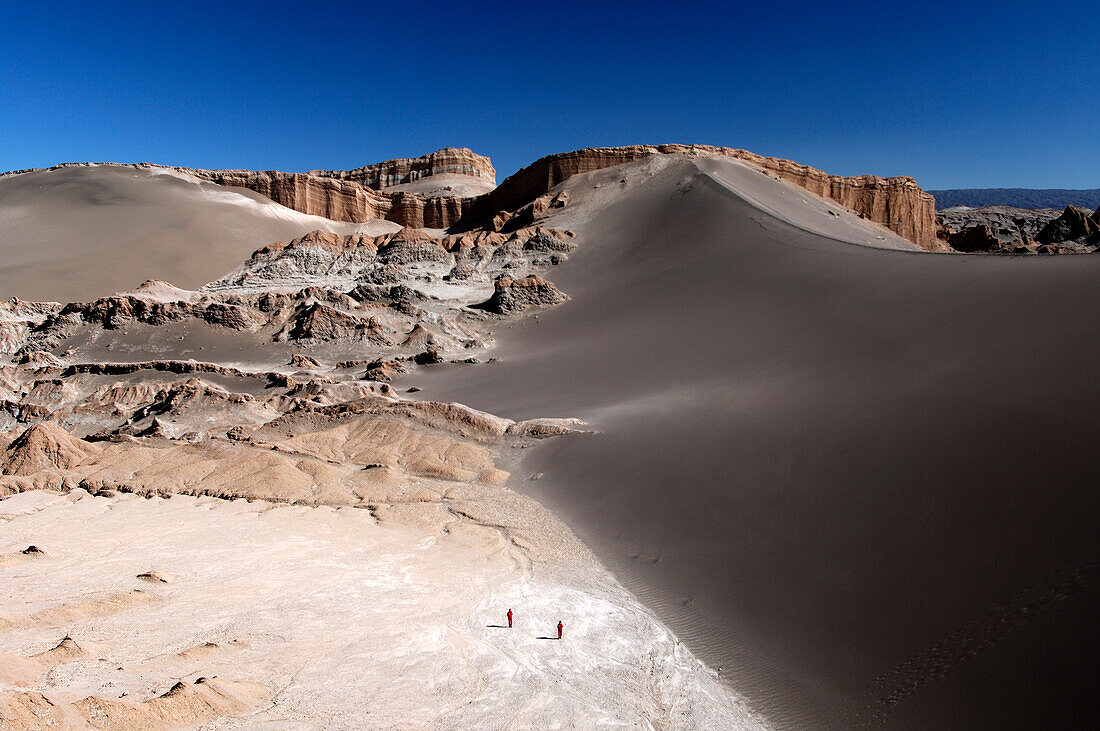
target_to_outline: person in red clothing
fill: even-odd
[[[558,622],[557,629],[558,634],[557,638],[560,640],[562,637],[563,625],[561,621]]]
[[[509,609],[507,613],[508,627],[512,629],[513,623],[513,614],[511,609]]]

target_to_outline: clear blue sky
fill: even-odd
[[[196,167],[279,169],[348,168],[393,157],[417,156],[444,146],[465,146],[492,157],[501,178],[542,155],[594,145],[676,142],[728,145],[792,159],[838,173],[913,174],[924,187],[1100,187],[1100,40],[1095,3],[756,2],[743,4],[603,3],[328,2],[22,3],[3,1],[0,11],[0,170],[39,167],[67,161],[147,161]]]

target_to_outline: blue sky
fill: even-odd
[[[393,157],[417,156],[444,146],[465,146],[492,157],[501,178],[542,155],[594,145],[676,142],[728,145],[788,158],[841,174],[911,174],[925,187],[1100,187],[1100,55],[1095,6],[1088,3],[696,3],[361,3],[4,3],[0,19],[0,170],[39,167],[67,161],[147,161],[196,167],[279,169],[348,168]]]

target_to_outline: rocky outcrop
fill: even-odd
[[[472,221],[480,218],[478,211],[487,210],[487,196],[468,198],[453,196],[438,196],[428,197],[409,192],[395,192],[379,191],[353,180],[319,176],[311,174],[270,171],[227,170],[223,171],[176,168],[181,172],[225,186],[245,188],[261,194],[279,204],[300,212],[345,222],[364,222],[378,219],[392,221],[409,228],[448,228],[462,221]]]
[[[384,330],[375,319],[364,319],[316,301],[303,306],[297,311],[288,324],[285,334],[288,339],[302,341],[326,341],[338,339],[349,340],[366,340],[379,345],[393,345]]]
[[[535,307],[548,307],[564,302],[568,298],[552,283],[535,274],[518,279],[503,276],[496,280],[493,294],[488,300],[476,306],[479,309],[505,315],[514,314]]]
[[[940,237],[957,251],[967,253],[1034,254],[1091,253],[1100,245],[1100,211],[1090,215],[1088,210],[1070,206],[1063,211],[1055,209],[1025,209],[1002,206],[990,206],[975,208],[957,206],[939,211]]]
[[[258,291],[302,286],[323,276],[330,286],[349,287],[349,295],[361,301],[375,298],[384,288],[387,292],[411,279],[406,266],[412,264],[437,264],[448,268],[442,276],[448,281],[472,278],[496,267],[503,268],[513,265],[527,267],[558,263],[549,260],[577,248],[565,232],[538,227],[528,227],[505,233],[489,230],[478,230],[432,238],[422,231],[407,228],[397,232],[378,236],[344,235],[315,231],[290,242],[279,242],[256,251],[239,269],[202,288],[206,292],[253,290]],[[405,286],[403,299],[417,299],[415,291]],[[391,299],[398,299],[402,292],[390,292]]]
[[[161,360],[157,361],[125,362],[99,362],[74,364],[67,367],[59,375],[64,378],[79,374],[106,375],[125,375],[144,370],[157,371],[178,374],[210,373],[241,378],[249,375],[239,369],[212,363],[194,361]]]
[[[13,298],[5,302],[0,302],[0,354],[14,354],[23,347],[30,329],[41,324],[60,310],[62,305],[55,303],[28,302]]]
[[[383,192],[388,187],[443,174],[465,176],[481,181],[495,183],[496,172],[489,159],[464,148],[446,148],[419,158],[390,160],[351,170],[316,170],[309,173],[290,173],[275,171],[175,169],[201,179],[227,186],[247,188],[261,194],[282,205],[300,212],[340,221],[361,222],[377,219],[389,220],[411,228],[447,228],[466,216],[474,199],[455,196],[424,196],[408,192]]]
[[[997,237],[987,223],[980,223],[966,228],[960,231],[945,229],[943,233],[944,240],[956,251],[966,253],[990,252],[1005,253],[1016,253],[1016,248],[1024,248],[1030,242],[1026,234],[1021,237],[1014,237],[1008,241],[1003,241]]]
[[[9,445],[3,457],[1,473],[5,475],[25,475],[49,469],[54,470],[70,469],[96,452],[96,447],[73,437],[57,424],[51,421],[43,421],[28,428]]]
[[[1100,207],[1091,215],[1087,209],[1072,206],[1067,206],[1059,217],[1049,223],[1037,234],[1036,239],[1042,244],[1054,244],[1068,242],[1072,242],[1080,244],[1100,244]]]
[[[134,291],[120,293],[88,303],[68,303],[56,314],[49,317],[41,326],[47,328],[54,324],[79,319],[86,323],[97,323],[108,329],[114,329],[133,321],[154,325],[159,325],[192,318],[236,330],[248,329],[263,324],[263,318],[242,303],[218,300],[194,291],[177,289],[168,283],[150,280]]]
[[[332,170],[328,171],[316,170],[309,172],[312,176],[352,181],[377,191],[396,185],[413,182],[430,176],[444,174],[457,174],[476,178],[496,184],[496,172],[489,158],[475,153],[466,148],[445,148],[415,159],[395,159],[350,170],[340,171]]]
[[[1055,209],[1025,209],[1006,206],[988,206],[975,208],[963,206],[956,206],[939,211],[938,215],[942,224],[941,237],[956,250],[963,252],[1028,253],[1035,245],[1035,237],[1044,226],[1057,217],[1059,212]]]

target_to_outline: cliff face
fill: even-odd
[[[488,160],[467,150],[446,149],[415,160],[394,160],[349,171],[319,171],[307,174],[272,172],[187,170],[192,175],[221,184],[252,189],[293,210],[343,221],[361,222],[379,217],[410,227],[446,228],[458,224],[484,223],[501,211],[514,211],[535,200],[571,176],[631,162],[655,154],[723,155],[745,160],[811,192],[833,200],[928,250],[942,250],[947,247],[936,237],[935,200],[908,177],[883,178],[871,175],[848,177],[834,175],[787,160],[765,157],[740,149],[694,145],[636,146],[613,148],[591,148],[544,157],[513,175],[490,193],[472,198],[448,197],[426,197],[406,192],[390,193],[376,188],[443,172],[473,171],[465,174],[490,178],[496,174]]]
[[[615,148],[591,148],[545,157],[511,176],[489,195],[496,210],[514,210],[541,195],[568,177],[637,160],[652,154],[670,154],[723,155],[747,161],[775,174],[782,179],[823,197],[829,198],[884,226],[927,250],[940,250],[945,247],[936,239],[935,200],[908,177],[883,178],[871,175],[848,177],[831,175],[811,167],[786,160],[761,156],[741,149],[695,145],[641,145]]]
[[[430,176],[448,173],[464,175],[496,183],[496,172],[489,158],[477,154],[466,148],[446,148],[415,159],[395,159],[345,171],[329,171],[315,170],[308,173],[313,176],[353,181],[370,188],[381,190],[394,185],[413,182]]]
[[[388,193],[378,191],[354,181],[316,176],[312,174],[237,170],[218,171],[185,169],[180,168],[182,172],[226,186],[247,188],[263,195],[280,204],[297,211],[341,221],[360,222],[376,219],[392,220],[404,226],[418,228],[447,228],[463,218],[474,199],[451,197],[425,197],[408,192]]]

